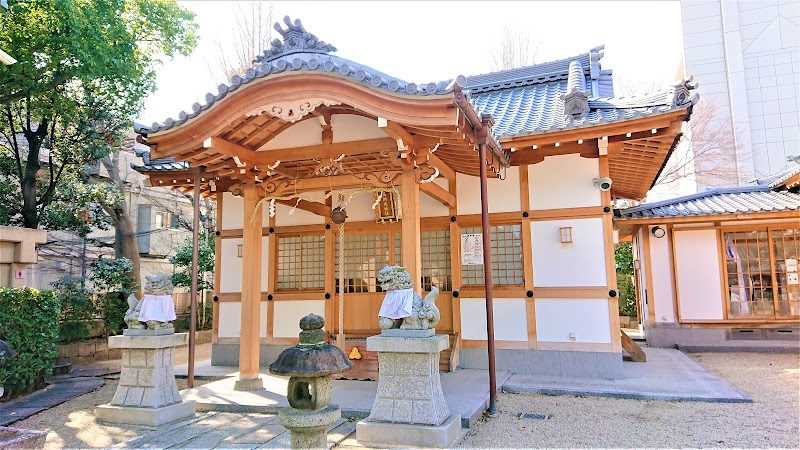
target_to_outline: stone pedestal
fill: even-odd
[[[173,351],[175,347],[186,345],[189,336],[185,333],[167,335],[113,336],[109,338],[109,348],[121,348],[122,367],[119,384],[111,403],[98,406],[95,411],[97,418],[107,422],[152,426],[156,426],[190,417],[195,414],[195,401],[182,402],[175,380],[173,361]]]
[[[289,407],[282,408],[279,412],[279,423],[291,431],[291,441],[290,448],[295,449],[327,449],[327,429],[333,425],[341,416],[341,409],[336,405],[330,404],[321,409],[312,411],[308,410],[296,409]]]
[[[406,446],[449,447],[460,435],[460,417],[452,416],[444,399],[439,371],[440,352],[449,347],[447,335],[435,335],[428,337],[403,337],[398,333],[392,336],[381,335],[367,338],[367,351],[378,351],[379,365],[379,381],[377,394],[369,417],[357,423],[357,440],[363,444]]]

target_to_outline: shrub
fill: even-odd
[[[77,277],[65,276],[51,284],[59,300],[61,311],[59,330],[59,338],[62,343],[69,343],[87,339],[90,335],[90,326],[97,311],[90,291],[81,286],[81,279]]]
[[[100,295],[100,306],[107,335],[119,334],[124,328],[124,315],[128,308],[127,297],[132,293],[125,286],[132,286],[135,281],[131,275],[133,268],[133,263],[128,258],[120,258],[116,259],[100,259],[93,263],[91,279],[96,292],[106,292]]]
[[[57,345],[59,334],[60,301],[53,291],[27,288],[0,288],[0,324],[2,324],[0,339],[6,340],[18,354],[14,357],[0,360],[0,385],[4,386],[7,395],[29,391],[44,384],[44,378],[50,375],[57,352]]]

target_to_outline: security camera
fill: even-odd
[[[598,188],[603,191],[607,191],[611,189],[612,184],[612,180],[610,178],[606,177],[601,177],[603,178],[596,178],[593,180],[594,184],[594,186]]]

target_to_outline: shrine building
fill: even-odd
[[[603,46],[579,55],[521,68],[432,82],[412,83],[336,55],[336,49],[286,18],[278,39],[248,70],[175,117],[135,129],[150,153],[138,170],[148,175],[151,185],[191,190],[197,173],[202,194],[214,197],[218,204],[212,365],[239,365],[241,380],[258,378],[258,367],[269,365],[282,350],[297,343],[299,319],[309,313],[322,315],[330,341],[343,333],[346,354],[356,347],[362,355],[351,375],[357,378],[375,378],[378,361],[365,350],[364,338],[380,333],[377,316],[384,294],[376,280],[377,271],[387,265],[405,265],[422,297],[435,285],[441,292],[436,303],[442,314],[436,333],[450,335],[451,347],[442,360],[442,368],[487,368],[487,335],[483,269],[479,255],[481,226],[480,165],[489,173],[488,185],[497,369],[511,372],[609,378],[622,377],[622,347],[614,257],[613,198],[641,200],[657,179],[697,101],[692,80],[684,80],[652,94],[629,98],[615,98],[611,70],[602,69]],[[343,207],[347,217],[342,225],[333,222],[332,213]],[[479,158],[479,146],[484,146],[486,158]]]

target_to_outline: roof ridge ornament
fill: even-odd
[[[564,115],[572,119],[578,120],[587,116],[589,112],[589,107],[588,100],[592,92],[586,89],[585,77],[583,67],[579,60],[575,60],[570,63],[568,70],[567,92],[559,97],[564,101]]]
[[[690,76],[667,88],[667,101],[671,101],[671,105],[674,107],[682,106],[688,103],[696,104],[699,98],[698,94],[694,94],[690,91],[697,89],[700,84],[693,80],[693,76]]]
[[[263,56],[258,56],[255,62],[259,62],[263,63],[271,61],[285,55],[302,52],[307,53],[320,53],[324,54],[336,51],[335,47],[320,40],[313,34],[306,31],[298,18],[293,23],[289,16],[285,16],[283,20],[287,27],[285,30],[279,22],[275,22],[274,27],[277,32],[283,37],[282,41],[276,38],[271,43],[271,47],[264,51]]]

